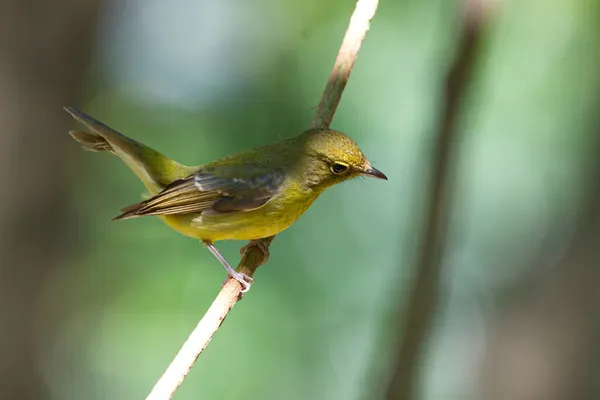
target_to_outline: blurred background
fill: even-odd
[[[310,123],[356,1],[207,0],[63,0],[28,2],[7,0],[0,3],[0,388],[5,399],[144,399],[214,298],[226,274],[199,242],[180,236],[152,217],[111,223],[121,208],[139,200],[144,188],[120,160],[107,154],[84,153],[66,132],[76,126],[61,106],[74,105],[129,136],[187,164],[198,164],[303,131]],[[420,399],[600,399],[598,372],[600,333],[600,251],[599,186],[600,156],[600,3],[592,0],[508,0],[498,3],[486,26],[458,123],[449,224],[443,252],[440,303],[418,368]],[[399,339],[405,294],[409,291],[422,235],[432,149],[446,73],[457,46],[460,5],[451,1],[381,0],[332,126],[354,138],[374,164],[388,175],[390,181],[360,180],[329,189],[295,225],[275,238],[268,264],[258,270],[252,290],[233,310],[174,398],[178,399],[383,399]],[[237,263],[242,242],[218,245],[230,262]]]

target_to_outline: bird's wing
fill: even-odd
[[[276,171],[271,171],[244,177],[218,176],[214,174],[201,172],[174,182],[152,198],[123,209],[123,213],[114,219],[124,219],[137,216],[148,215],[166,215],[200,213],[209,210],[213,212],[224,213],[238,211],[246,211],[260,207],[277,194],[285,178],[284,172]],[[239,174],[243,176],[248,174]]]

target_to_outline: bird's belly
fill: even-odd
[[[164,222],[173,229],[185,235],[199,239],[213,242],[220,240],[252,240],[276,235],[287,228],[301,216],[317,197],[310,197],[301,201],[292,203],[270,202],[257,209],[248,211],[203,215],[197,214],[161,216]]]

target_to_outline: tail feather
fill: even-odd
[[[114,151],[110,144],[106,139],[99,135],[95,133],[91,133],[75,131],[69,131],[69,133],[73,138],[75,140],[81,144],[84,150],[98,152],[106,151],[110,152],[114,154]]]
[[[75,119],[89,128],[91,132],[70,131],[70,135],[83,146],[85,150],[98,152],[107,151],[117,155],[142,181],[151,194],[156,194],[172,182],[190,175],[195,171],[194,167],[183,166],[160,153],[136,141],[125,136],[92,117],[72,107],[63,107]]]
[[[110,151],[119,156],[127,163],[123,156],[131,157],[135,162],[142,163],[148,161],[143,158],[147,156],[143,153],[154,153],[166,158],[153,150],[138,142],[125,136],[89,115],[81,111],[71,107],[64,107],[65,110],[76,120],[89,128],[92,132],[69,131],[70,135],[84,147],[84,149],[94,151]]]

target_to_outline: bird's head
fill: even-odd
[[[386,176],[380,171],[373,167],[353,140],[344,134],[335,130],[311,129],[301,134],[305,159],[306,180],[312,186],[324,188],[358,176],[367,176],[387,180]]]

